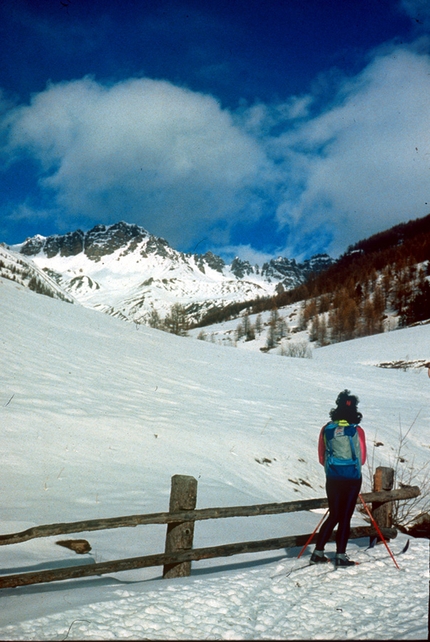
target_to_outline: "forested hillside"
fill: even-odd
[[[253,313],[282,308],[293,303],[302,302],[301,327],[310,329],[310,339],[321,345],[373,334],[430,319],[430,215],[423,218],[404,223],[354,244],[331,266],[317,275],[313,275],[302,285],[268,299],[260,299],[214,311],[201,322],[200,326],[216,323],[239,315],[242,310]]]

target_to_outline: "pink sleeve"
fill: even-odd
[[[361,458],[362,456],[361,463],[363,464],[366,462],[367,452],[365,434],[361,426],[358,426],[357,429],[359,440],[361,452]]]
[[[318,447],[318,452],[319,462],[320,464],[324,465],[325,452],[324,431],[324,427],[323,427],[320,432],[319,436]]]

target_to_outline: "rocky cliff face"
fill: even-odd
[[[47,237],[37,236],[26,240],[21,247],[21,253],[28,256],[34,256],[42,251],[49,259],[57,256],[66,257],[75,256],[82,253],[94,261],[98,261],[104,256],[111,254],[117,250],[128,246],[131,252],[149,234],[143,229],[136,225],[130,225],[123,222],[112,226],[98,225],[86,233],[80,230],[61,235]]]

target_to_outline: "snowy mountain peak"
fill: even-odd
[[[209,310],[230,304],[274,295],[280,289],[289,289],[303,283],[311,271],[325,268],[333,261],[328,256],[316,257],[302,264],[284,257],[274,259],[264,265],[262,269],[236,257],[229,266],[222,258],[209,251],[201,255],[175,251],[164,238],[153,236],[140,226],[121,221],[112,225],[97,225],[86,233],[81,230],[47,237],[37,235],[10,249],[29,258],[64,290],[83,304],[138,323],[148,323],[156,315],[164,319],[175,303],[184,306],[189,322],[198,322]]]

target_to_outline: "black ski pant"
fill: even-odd
[[[345,553],[350,531],[350,523],[361,487],[362,479],[337,479],[327,478],[326,483],[326,489],[329,506],[329,513],[321,528],[317,538],[316,545],[316,550],[323,550],[337,524],[339,525],[337,530],[336,539],[336,553]]]

